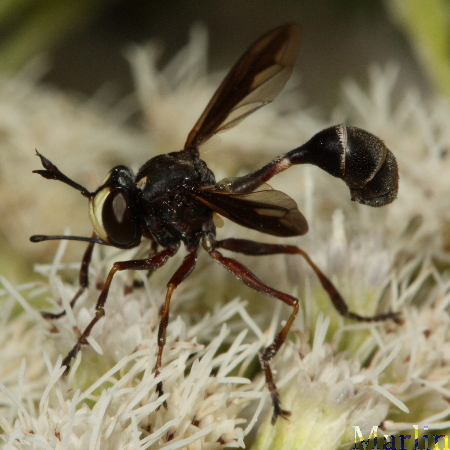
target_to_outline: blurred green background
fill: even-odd
[[[363,87],[369,84],[368,69],[372,64],[385,65],[393,60],[400,68],[397,96],[407,86],[412,85],[427,97],[437,93],[450,96],[449,41],[450,0],[255,0],[233,0],[216,2],[208,0],[76,0],[0,0],[0,78],[4,81],[22,72],[28,74],[37,67],[36,77],[38,85],[86,102],[94,95],[103,92],[116,97],[105,102],[105,109],[134,90],[130,67],[124,55],[130,44],[156,40],[162,46],[161,67],[189,41],[189,30],[194,23],[202,23],[209,32],[209,70],[227,70],[253,41],[269,29],[286,22],[296,22],[304,29],[301,54],[296,67],[299,75],[300,90],[306,108],[316,108],[323,117],[329,117],[342,94],[341,83],[350,77]],[[31,231],[22,227],[21,222],[33,222],[33,213],[54,223],[50,230],[63,231],[54,222],[62,209],[61,221],[72,226],[76,233],[86,233],[79,224],[67,219],[67,210],[84,222],[89,234],[90,227],[85,210],[85,199],[72,196],[83,208],[83,215],[76,213],[75,203],[62,204],[40,199],[56,191],[65,193],[65,189],[55,190],[51,183],[37,195],[30,195],[41,181],[25,186],[30,174],[38,165],[32,150],[36,146],[50,157],[56,150],[58,163],[74,166],[69,175],[83,181],[76,169],[85,172],[100,158],[108,169],[113,166],[104,155],[114,153],[89,139],[93,148],[85,146],[83,133],[95,133],[99,140],[104,138],[92,119],[92,129],[78,128],[76,122],[57,128],[58,110],[49,110],[50,119],[45,117],[46,100],[30,107],[24,116],[12,114],[13,105],[6,103],[1,114],[5,123],[21,122],[12,143],[8,136],[10,128],[1,129],[0,168],[0,186],[5,185],[0,211],[8,216],[0,233],[0,272],[14,281],[23,279],[13,261],[20,267],[25,260],[42,261],[43,257],[36,247],[28,242],[28,236],[34,232],[50,231],[34,223]],[[70,148],[86,148],[91,158],[83,157],[83,164],[78,164],[78,158]],[[25,87],[20,111],[33,104]],[[136,154],[138,145],[131,140],[127,145],[118,142],[116,150],[130,145]],[[73,129],[74,137],[60,138],[68,128]],[[22,187],[21,196],[10,196],[8,189],[17,190]],[[77,105],[64,118],[77,117]],[[21,141],[17,136],[25,136],[28,130],[32,130],[28,140]],[[134,127],[128,134],[140,138]],[[40,72],[42,64],[32,64],[37,58],[46,68]],[[45,210],[37,203],[39,199],[47,205]],[[54,251],[47,251],[47,260],[53,256]],[[31,216],[15,219],[13,214]],[[18,233],[15,241],[8,235]],[[100,109],[100,117],[106,116]]]
[[[1,0],[0,5],[0,71],[17,72],[33,55],[45,53],[48,58],[48,72],[43,80],[69,90],[89,94],[96,92],[105,82],[114,83],[119,96],[132,90],[128,66],[122,53],[130,42],[139,43],[156,38],[164,44],[163,63],[186,42],[189,28],[194,22],[201,22],[207,26],[210,36],[211,69],[228,67],[255,38],[272,27],[292,20],[302,26],[304,33],[301,56],[298,64],[302,86],[310,103],[328,108],[335,103],[337,88],[343,79],[350,76],[361,82],[366,80],[366,68],[372,62],[384,63],[391,60],[397,61],[403,70],[400,75],[404,83],[419,85],[424,92],[437,88],[448,95],[450,81],[448,65],[448,42],[449,0],[443,0],[274,0],[269,1],[247,0],[233,0],[217,2],[206,0],[183,1],[171,0],[78,0],[74,3],[63,0]]]

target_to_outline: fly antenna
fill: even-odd
[[[45,170],[34,170],[33,173],[38,173],[43,177],[47,179],[51,179],[58,180],[80,191],[80,192],[84,197],[91,198],[93,194],[84,187],[72,180],[61,172],[52,162],[39,153],[36,148],[36,153],[39,157],[43,166]]]
[[[91,237],[74,236],[66,235],[34,235],[30,237],[30,241],[34,243],[46,241],[51,240],[70,240],[81,241],[99,244],[106,245],[110,245],[99,238]]]

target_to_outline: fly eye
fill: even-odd
[[[139,234],[138,223],[133,214],[132,204],[129,195],[126,190],[120,187],[112,188],[108,186],[99,190],[90,202],[89,214],[94,227],[94,231],[99,238],[108,243],[117,247],[126,248],[136,245],[139,241]]]
[[[111,243],[118,246],[126,246],[135,242],[137,235],[137,226],[136,221],[133,215],[130,198],[126,191],[121,188],[114,188],[107,195],[102,206],[101,214],[103,227]]]

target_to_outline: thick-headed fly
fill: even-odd
[[[276,236],[300,236],[307,232],[308,224],[294,200],[284,193],[270,188],[265,182],[295,164],[314,164],[333,176],[343,179],[350,189],[352,200],[371,206],[382,206],[396,199],[398,187],[398,174],[396,160],[380,139],[361,129],[339,125],[322,130],[301,146],[281,155],[254,172],[238,178],[227,178],[217,182],[212,172],[199,156],[199,147],[215,134],[235,126],[250,114],[274,100],[290,76],[299,51],[301,32],[297,25],[287,24],[270,31],[250,46],[224,79],[190,133],[182,150],[157,156],[146,162],[135,176],[126,166],[115,166],[98,189],[92,193],[67,177],[45,157],[37,153],[45,170],[34,170],[45,178],[58,180],[80,191],[89,201],[89,213],[94,229],[93,237],[52,236],[34,235],[30,241],[37,242],[52,239],[75,239],[89,242],[82,261],[79,278],[80,288],[71,302],[72,307],[88,285],[88,270],[94,245],[101,244],[127,249],[139,246],[143,238],[150,240],[154,251],[148,258],[113,263],[96,304],[95,315],[63,362],[67,372],[73,359],[87,340],[93,327],[105,314],[104,307],[115,272],[126,270],[154,270],[165,264],[184,243],[187,254],[167,285],[167,292],[158,331],[158,350],[155,373],[160,374],[172,293],[194,270],[200,245],[210,257],[228,270],[238,279],[258,292],[277,298],[292,308],[290,317],[260,358],[273,404],[273,424],[279,416],[286,417],[290,413],[282,409],[269,363],[283,344],[299,310],[299,300],[267,285],[235,259],[223,256],[219,249],[250,255],[293,254],[301,255],[316,274],[338,312],[343,316],[359,321],[400,320],[397,313],[391,312],[370,317],[364,317],[349,311],[339,292],[304,251],[295,246],[263,243],[240,239],[217,240],[212,213],[217,213],[245,227]],[[65,315],[64,311],[58,314],[43,313],[44,317],[54,319]],[[159,395],[163,395],[163,385],[159,383],[157,389]]]

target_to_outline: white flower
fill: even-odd
[[[302,307],[287,341],[271,363],[283,406],[293,412],[288,420],[278,419],[276,426],[270,425],[271,404],[257,358],[262,349],[270,344],[290,311],[279,302],[247,289],[201,251],[195,272],[175,290],[160,375],[155,379],[158,325],[167,282],[182,261],[179,254],[130,293],[124,294],[134,274],[117,273],[106,302],[106,316],[96,325],[67,377],[62,377],[61,361],[93,317],[98,288],[114,261],[132,259],[136,253],[96,248],[90,268],[90,285],[72,310],[67,306],[78,288],[78,282],[65,281],[65,275],[77,272],[79,264],[62,264],[63,244],[51,264],[36,267],[46,282],[25,284],[15,288],[3,277],[0,337],[0,406],[4,448],[106,449],[243,447],[252,444],[250,432],[256,433],[255,448],[334,448],[353,442],[355,426],[366,436],[380,422],[387,433],[411,432],[418,422],[435,429],[450,428],[448,398],[450,393],[449,334],[449,279],[439,265],[447,261],[449,215],[447,205],[450,137],[448,104],[434,99],[425,106],[414,92],[408,89],[396,104],[391,98],[397,82],[394,68],[372,69],[369,93],[350,83],[346,87],[347,97],[331,116],[335,124],[344,118],[382,137],[398,159],[401,178],[399,199],[387,208],[373,210],[351,203],[344,183],[311,167],[293,168],[275,178],[270,184],[294,197],[310,223],[310,232],[300,239],[277,240],[229,223],[218,231],[218,239],[231,236],[301,245],[342,293],[352,311],[368,316],[382,311],[401,310],[404,323],[355,323],[340,318],[310,268],[294,256],[238,257],[267,284],[299,297]],[[20,167],[20,172],[40,168],[31,150],[36,147],[72,178],[94,190],[98,181],[115,162],[138,166],[155,154],[178,150],[221,78],[206,74],[206,36],[197,28],[189,45],[162,71],[157,70],[157,52],[153,46],[132,49],[129,54],[135,76],[137,94],[147,121],[148,133],[132,131],[122,124],[122,114],[106,114],[98,102],[80,102],[51,91],[44,91],[28,79],[3,80],[0,84],[0,126],[6,129],[1,167]],[[204,156],[219,178],[245,172],[298,145],[331,122],[300,109],[297,101],[282,97],[227,134],[220,148]],[[0,189],[7,201],[2,227],[13,243],[31,233],[58,232],[68,223],[76,233],[90,235],[85,199],[61,183],[48,185],[49,198],[35,188],[37,183],[52,183],[28,176],[23,183],[13,184],[19,172],[6,169]],[[35,298],[44,296],[55,312],[64,308],[68,315],[50,322],[41,318]],[[158,398],[155,387],[162,380],[165,394]],[[25,311],[13,312],[17,301]],[[116,113],[127,111],[123,104],[116,107]],[[423,225],[414,227],[420,213]],[[82,210],[70,202],[82,201]],[[236,153],[245,148],[245,159]],[[100,161],[106,153],[114,157]],[[7,192],[6,184],[17,186]]]
[[[54,358],[58,351],[65,353],[74,345],[77,337],[73,329],[83,329],[92,317],[92,308],[99,291],[94,287],[77,304],[73,313],[52,322],[46,339],[41,335],[46,323],[35,312],[32,330],[40,330],[40,339],[23,347],[24,340],[31,333],[23,328],[30,318],[24,313],[3,328],[5,345],[2,349],[2,361],[16,363],[17,367],[3,374],[1,380],[5,448],[86,448],[90,445],[100,448],[183,448],[194,442],[202,448],[219,448],[224,445],[244,447],[244,437],[254,425],[260,409],[256,410],[249,426],[241,411],[251,402],[259,402],[265,398],[261,383],[252,383],[243,375],[246,367],[257,356],[263,334],[246,313],[242,301],[235,300],[194,321],[195,317],[177,315],[177,301],[172,310],[172,319],[168,327],[163,369],[159,377],[155,378],[154,369],[156,357],[160,297],[161,279],[154,288],[140,289],[124,296],[125,280],[117,277],[106,306],[107,317],[94,328],[90,339],[91,347],[83,348],[68,377],[62,377],[61,358]],[[74,292],[73,286],[54,277],[57,261],[53,265],[39,268],[54,280],[51,290],[57,290],[62,298],[70,298]],[[241,316],[236,324],[242,331],[231,337],[226,323],[234,316]],[[12,296],[6,303],[11,306],[20,293],[3,280],[8,293]],[[93,260],[91,273],[95,273],[106,261]],[[176,300],[193,301],[194,285],[186,299],[183,293]],[[159,398],[155,389],[160,380],[166,394]],[[246,323],[257,332],[257,336],[247,337]],[[32,380],[39,368],[38,386],[33,386]],[[25,348],[28,352],[20,367],[21,355]],[[8,332],[9,328],[19,329],[15,336]],[[218,350],[224,345],[230,348],[224,353]],[[49,373],[43,372],[43,360]],[[165,400],[169,406],[166,410],[162,404]],[[82,304],[89,301],[89,308]]]

